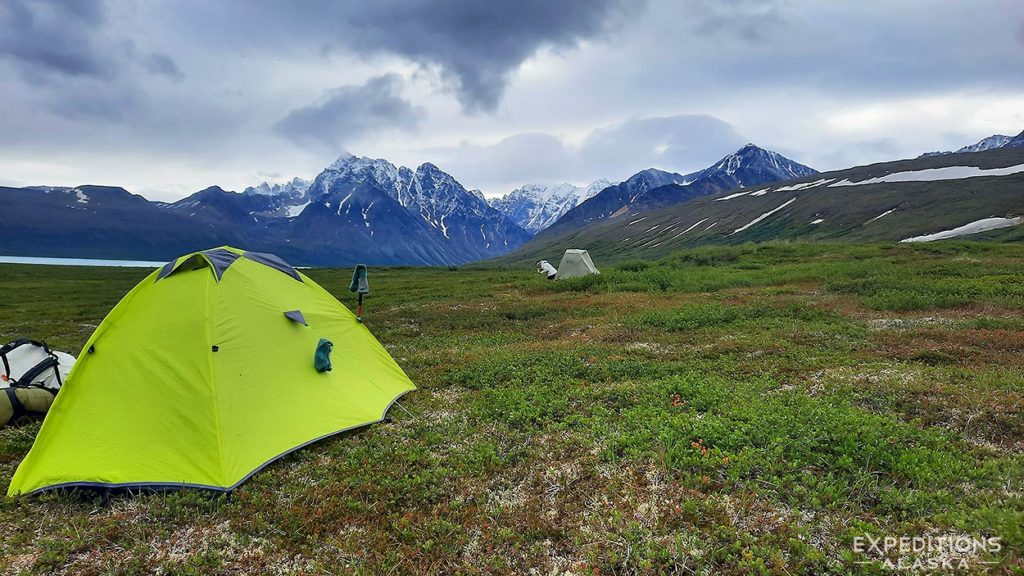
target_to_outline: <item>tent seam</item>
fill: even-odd
[[[223,443],[223,429],[221,419],[219,388],[214,363],[212,347],[214,346],[212,331],[215,324],[215,313],[218,302],[210,302],[218,299],[220,282],[214,274],[214,281],[212,285],[214,293],[212,299],[210,295],[211,283],[207,280],[207,318],[206,327],[208,347],[206,351],[209,374],[209,379],[213,401],[213,406],[217,432],[218,455],[220,467],[220,478],[222,482],[226,482],[227,476],[225,469],[225,463]]]

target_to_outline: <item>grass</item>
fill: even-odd
[[[1020,245],[952,242],[923,246],[766,244],[688,250],[654,261],[630,261],[596,276],[552,283],[527,271],[410,269],[371,270],[366,323],[418,385],[388,422],[318,443],[276,462],[226,498],[195,491],[103,497],[88,491],[0,501],[0,572],[102,574],[155,573],[574,573],[838,574],[885,573],[876,556],[853,553],[856,536],[976,535],[1003,539],[1000,553],[969,556],[967,572],[1024,573],[1024,261]],[[0,265],[0,341],[27,334],[76,352],[107,311],[145,271]],[[0,428],[0,483],[5,487],[39,427]],[[307,272],[351,306],[345,271],[318,269]]]

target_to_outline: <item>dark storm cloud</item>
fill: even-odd
[[[394,129],[411,130],[416,128],[423,114],[422,110],[401,97],[402,80],[398,75],[390,74],[371,79],[361,86],[346,86],[328,92],[319,101],[292,111],[274,126],[278,132],[299,143],[310,145],[342,146],[350,140],[366,133]]]
[[[429,1],[425,0],[348,3],[349,23],[352,27],[352,47],[358,50],[391,52],[421,63],[437,65],[454,84],[460,101],[469,110],[493,110],[499,102],[511,72],[544,45],[562,48],[571,47],[582,39],[593,37],[604,31],[610,22],[635,10],[636,6],[628,8],[624,0],[531,0],[511,2],[468,0]]]
[[[30,79],[40,79],[46,74],[100,77],[114,74],[118,54],[113,54],[98,36],[105,17],[104,6],[100,0],[70,0],[58,1],[6,0],[0,4],[0,57],[14,61]]]
[[[646,1],[624,0],[521,0],[513,1],[449,0],[310,0],[297,4],[269,1],[256,4],[247,1],[234,4],[229,16],[257,32],[240,37],[240,41],[263,41],[269,35],[279,41],[282,34],[314,45],[318,53],[329,54],[335,51],[373,55],[388,54],[400,56],[425,67],[437,69],[467,111],[493,111],[500,102],[513,70],[542,48],[569,49],[585,40],[594,39],[641,12]]]
[[[36,102],[59,117],[79,121],[95,118],[104,122],[126,118],[139,110],[147,83],[145,78],[132,74],[137,70],[181,82],[184,75],[173,59],[164,53],[148,53],[137,48],[134,40],[120,31],[111,29],[108,5],[101,0],[9,0],[0,3],[0,60],[9,62],[20,77],[30,85]]]

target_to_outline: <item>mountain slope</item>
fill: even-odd
[[[555,222],[539,233],[552,236],[584,226],[591,222],[612,216],[628,205],[643,203],[644,195],[650,190],[670,183],[687,181],[685,176],[651,168],[637,173],[619,184],[605,188],[589,199],[569,210]]]
[[[386,161],[349,157],[340,159],[318,175],[309,188],[310,204],[286,225],[285,246],[279,249],[283,256],[314,264],[350,264],[364,262],[379,264],[443,264],[453,261],[431,227],[422,219],[406,210],[394,197],[398,176],[398,169]]]
[[[500,198],[493,199],[490,204],[519,226],[530,232],[535,233],[551,225],[569,210],[615,183],[602,179],[585,186],[577,186],[567,183],[553,185],[533,184],[520,187]]]
[[[74,188],[54,187],[0,188],[0,235],[3,239],[1,252],[8,255],[165,260],[192,250],[197,246],[207,247],[240,242],[240,237],[231,229],[210,226],[204,222],[184,216],[117,187],[83,185]]]
[[[673,205],[696,198],[743,186],[752,186],[817,174],[815,170],[788,159],[774,152],[762,149],[752,144],[748,144],[705,169],[685,176],[651,169],[640,172],[618,185],[607,188],[568,212],[554,224],[541,232],[523,248],[529,251],[531,245],[541,246],[559,242],[561,238],[606,219],[622,220],[636,213]]]
[[[567,248],[586,248],[599,263],[626,259],[659,257],[679,248],[697,245],[785,239],[844,241],[898,241],[960,229],[960,233],[992,225],[1004,227],[984,232],[981,237],[1024,238],[1024,227],[1018,227],[1024,212],[1024,148],[1002,148],[994,150],[876,164],[816,175],[763,187],[738,189],[619,219],[610,219],[544,243],[531,242],[495,262],[524,264],[542,258],[555,259]]]
[[[176,202],[163,205],[164,209],[216,226],[244,227],[253,223],[259,224],[263,220],[276,217],[289,203],[289,198],[285,196],[237,193],[224,190],[218,186],[211,186]]]
[[[458,261],[467,261],[480,259],[503,253],[526,242],[531,235],[490,205],[481,197],[468,191],[451,176],[430,163],[424,163],[413,172],[404,168],[400,170],[400,180],[396,198],[403,207],[420,215],[434,230],[442,235],[445,243]]]
[[[320,263],[326,249],[333,261],[370,261],[389,264],[422,264],[443,265],[461,263],[500,255],[524,243],[530,235],[490,206],[478,195],[468,191],[452,177],[432,164],[425,163],[413,171],[404,167],[399,168],[384,160],[343,155],[314,180],[306,193],[311,205],[292,221],[293,245],[315,246],[313,262]]]

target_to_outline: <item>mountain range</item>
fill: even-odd
[[[303,251],[302,261],[332,263],[340,261],[341,252],[372,263],[430,264],[456,264],[493,257],[517,247],[529,239],[530,234],[488,204],[479,193],[470,192],[451,176],[430,163],[421,164],[415,171],[381,160],[344,155],[314,179],[306,194],[307,206],[289,222],[284,240],[290,244],[289,249]]]
[[[164,260],[202,247],[233,244],[276,253],[296,263],[312,265],[350,265],[356,263],[384,265],[452,265],[498,256],[524,243],[532,235],[488,204],[479,191],[470,191],[433,164],[425,163],[413,170],[381,160],[345,154],[310,182],[298,178],[281,185],[262,184],[238,193],[212,186],[174,203],[152,202],[115,186],[0,188],[0,230],[5,238],[3,252],[16,255]]]
[[[916,160],[870,165],[825,174],[750,143],[705,169],[686,174],[648,168],[616,183],[602,179],[583,187],[567,184],[523,186],[489,202],[479,190],[470,190],[431,162],[412,169],[396,166],[387,161],[344,154],[310,181],[299,177],[280,184],[261,183],[238,194],[213,185],[177,202],[152,202],[118,187],[102,186],[0,188],[0,252],[11,255],[162,260],[203,247],[227,244],[274,252],[295,263],[309,265],[452,265],[494,258],[507,262],[554,257],[567,246],[587,247],[602,257],[659,253],[685,245],[780,238],[902,240],[908,234],[927,235],[977,224],[964,218],[1007,223],[1017,216],[1024,151],[1024,133],[1014,137],[995,135],[955,152],[924,155]]]
[[[708,244],[728,244],[776,240],[886,242],[917,242],[964,236],[1024,241],[1024,146],[1005,146],[992,150],[951,154],[876,164],[823,173],[772,184],[744,187],[694,198],[659,209],[631,211],[559,234],[540,233],[520,248],[494,261],[498,264],[529,265],[540,258],[555,261],[566,247],[585,247],[599,264],[637,258],[656,258],[682,248]],[[686,187],[668,184],[668,190]],[[658,188],[649,192],[663,194]]]
[[[652,168],[641,171],[619,184],[602,179],[583,187],[569,184],[524,186],[488,202],[479,190],[470,190],[432,163],[424,163],[413,170],[382,160],[344,154],[311,181],[300,178],[277,184],[263,183],[238,193],[211,186],[175,202],[152,202],[118,187],[97,186],[0,188],[0,232],[5,238],[3,252],[14,255],[162,260],[206,246],[233,244],[276,253],[296,263],[310,265],[349,265],[357,262],[380,265],[452,265],[496,257],[520,247],[538,231],[581,225],[619,212],[654,208],[739,185],[762,183],[814,172],[777,154],[750,145],[705,169],[685,176]],[[666,189],[665,184],[679,184],[683,191]]]

